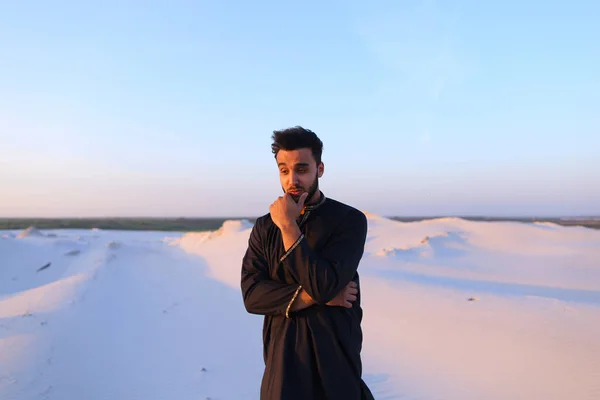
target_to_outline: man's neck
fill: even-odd
[[[319,202],[321,198],[321,191],[319,190],[317,190],[312,197],[312,198],[305,201],[305,205],[313,205]]]

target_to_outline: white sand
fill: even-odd
[[[239,289],[240,264],[251,227],[247,221],[229,221],[216,232],[183,234],[72,230],[36,232],[0,231],[0,399],[257,399],[263,367],[261,341],[262,317],[246,314]],[[600,399],[600,231],[547,224],[472,222],[450,218],[404,224],[369,214],[369,233],[365,256],[360,266],[364,312],[364,377],[378,399]]]

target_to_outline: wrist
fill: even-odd
[[[300,290],[299,296],[302,301],[303,302],[307,305],[310,305],[308,306],[315,304],[315,303],[311,296],[303,289]]]
[[[295,232],[298,228],[298,226],[296,222],[294,221],[284,221],[280,226],[280,230],[284,232],[290,233]]]

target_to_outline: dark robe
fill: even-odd
[[[281,233],[268,214],[257,219],[250,236],[248,248],[242,261],[241,286],[245,307],[249,313],[264,315],[263,335],[265,368],[260,393],[260,400],[352,400],[374,399],[362,378],[361,348],[362,342],[360,291],[352,308],[325,305],[353,280],[359,285],[358,266],[363,254],[367,231],[367,217],[358,210],[335,200],[326,198],[322,193],[318,204],[307,205],[298,222],[302,235],[286,253]],[[317,303],[308,308],[294,312],[289,309],[302,287]]]

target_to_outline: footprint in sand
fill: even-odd
[[[167,313],[171,310],[179,305],[179,302],[176,302],[172,304],[164,309],[163,308],[163,313]]]
[[[112,250],[114,250],[118,249],[123,245],[119,242],[115,241],[111,241],[107,243],[106,247]]]

